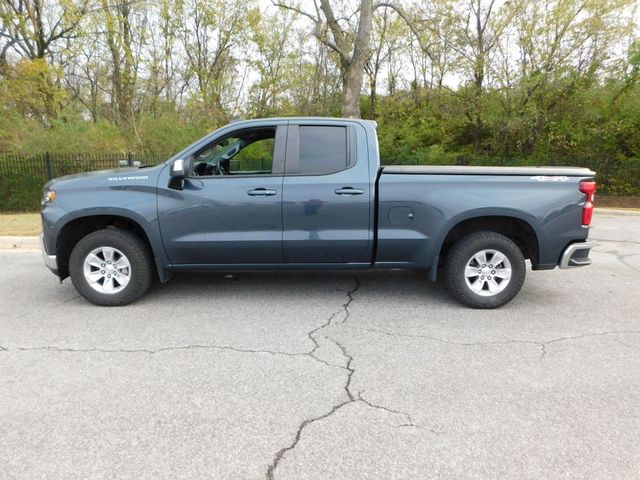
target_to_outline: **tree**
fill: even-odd
[[[107,86],[109,75],[109,66],[103,56],[104,52],[101,43],[90,43],[80,47],[78,52],[73,53],[75,61],[71,63],[64,78],[65,85],[74,99],[80,102],[89,113],[93,122],[97,123],[101,115],[105,116],[103,111],[103,102],[104,96],[107,92]]]
[[[548,0],[540,5],[520,0],[514,0],[508,12],[509,29],[517,48],[509,50],[504,48],[500,51],[504,74],[496,79],[507,94],[502,104],[508,130],[502,141],[529,155],[545,155],[553,147],[543,138],[549,138],[554,112],[569,108],[564,114],[572,115],[580,109],[575,98],[585,93],[584,89],[596,88],[601,78],[612,66],[609,62],[614,50],[621,47],[621,39],[633,38],[635,23],[623,13],[631,11],[632,0],[612,0],[605,2],[597,0]],[[613,78],[618,78],[619,74],[609,71]]]
[[[9,66],[5,69],[5,77],[3,82],[2,103],[7,107],[20,113],[24,118],[33,119],[46,128],[50,127],[53,120],[57,118],[67,97],[67,92],[59,86],[59,81],[63,71],[59,68],[53,68],[43,59],[22,59],[17,64]]]
[[[390,16],[387,8],[382,8],[382,14],[374,18],[373,40],[374,46],[370,51],[370,55],[365,66],[365,72],[368,78],[370,91],[370,99],[369,114],[371,118],[375,119],[377,114],[377,107],[378,85],[380,73],[385,64],[393,65],[391,60],[399,46],[398,26]],[[392,83],[395,80],[392,73],[389,74]]]
[[[101,10],[107,46],[111,57],[111,75],[113,91],[112,103],[115,122],[133,126],[134,115],[133,108],[133,101],[137,79],[138,62],[134,52],[134,35],[137,30],[134,25],[134,13],[133,6],[129,0],[100,0],[102,6]]]
[[[320,0],[320,5],[314,2],[316,13],[310,13],[292,5],[275,0],[272,0],[275,5],[286,9],[293,10],[313,21],[314,25],[314,34],[318,40],[331,49],[338,57],[343,83],[344,100],[342,110],[343,116],[347,118],[360,118],[360,95],[362,90],[364,69],[368,58],[373,20],[373,0],[361,0],[357,11],[350,15],[358,18],[355,33],[347,31],[338,19],[329,0]],[[348,16],[342,23],[348,24]]]
[[[177,102],[184,89],[181,83],[184,64],[178,51],[180,39],[182,35],[185,1],[181,0],[158,0],[149,13],[149,25],[147,39],[149,53],[148,54],[147,68],[149,72],[145,85],[147,109],[154,115],[158,115],[158,105],[161,104],[166,107],[170,107]]]
[[[50,3],[43,0],[0,0],[0,19],[2,23],[0,30],[0,36],[2,43],[0,54],[0,64],[6,64],[8,52],[12,51],[22,57],[30,59],[43,59],[51,53],[58,43],[74,37],[75,33],[87,10],[89,0],[59,0]]]
[[[189,79],[195,80],[196,95],[195,100],[213,118],[224,118],[226,103],[237,95],[237,91],[232,91],[242,83],[236,76],[239,62],[234,55],[234,49],[243,49],[247,26],[247,15],[254,9],[245,3],[228,0],[190,0],[186,2],[182,43],[186,57],[186,74]]]
[[[0,0],[0,148],[19,152],[139,150],[161,154],[177,150],[236,115],[249,116],[309,115],[374,117],[379,124],[380,153],[387,160],[422,163],[560,163],[589,165],[604,173],[610,191],[635,193],[632,183],[616,181],[618,172],[640,169],[640,47],[636,0],[432,0],[423,3],[416,0],[272,0],[270,5],[251,0]]]
[[[294,87],[291,82],[295,65],[296,49],[289,47],[294,43],[289,40],[295,34],[292,17],[286,13],[282,15],[277,12],[271,15],[266,15],[256,11],[254,20],[250,22],[252,26],[251,39],[257,50],[257,58],[251,62],[259,76],[258,80],[253,84],[250,90],[250,110],[259,116],[267,116],[278,111],[284,96],[288,90]]]

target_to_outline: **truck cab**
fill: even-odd
[[[339,120],[316,119],[303,121],[283,120],[243,122],[234,123],[183,154],[185,173],[180,189],[170,184],[170,169],[163,172],[158,183],[158,219],[167,255],[175,268],[188,268],[193,265],[210,266],[233,264],[247,268],[267,264],[321,264],[327,266],[368,265],[373,258],[374,190],[377,165],[371,165],[366,131],[361,122]]]

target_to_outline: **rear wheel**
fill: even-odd
[[[148,290],[153,278],[153,262],[149,251],[144,241],[132,232],[118,229],[104,229],[92,233],[81,239],[74,248],[71,254],[69,262],[70,275],[73,283],[78,292],[87,300],[97,305],[115,306],[128,304],[138,299]]]
[[[448,289],[456,299],[464,304],[473,308],[496,308],[505,304],[512,300],[520,290],[524,281],[526,269],[524,257],[517,245],[509,238],[495,232],[484,231],[468,235],[457,241],[450,250],[445,267],[445,281]]]

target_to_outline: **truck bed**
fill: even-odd
[[[552,176],[585,177],[594,176],[596,173],[586,168],[572,167],[506,167],[484,166],[439,166],[435,165],[399,166],[382,166],[382,174],[448,175],[488,175],[511,176]]]

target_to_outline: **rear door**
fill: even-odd
[[[290,122],[288,133],[283,188],[283,248],[285,261],[291,263],[367,263],[371,261],[373,243],[371,209],[372,194],[370,190],[368,154],[364,129],[356,123],[334,121]]]

